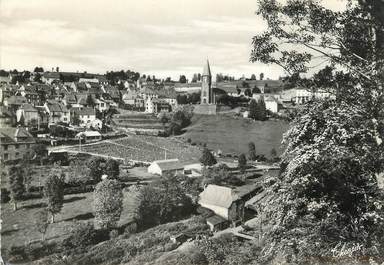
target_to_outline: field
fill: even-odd
[[[288,129],[288,123],[284,121],[253,121],[241,118],[235,118],[229,115],[218,115],[214,116],[202,115],[194,115],[192,119],[192,124],[186,129],[186,133],[180,136],[183,140],[191,139],[191,141],[197,144],[202,144],[206,143],[207,147],[215,151],[219,149],[224,153],[246,153],[248,149],[248,143],[251,141],[255,142],[257,154],[263,154],[269,156],[272,148],[275,148],[278,154],[282,152],[280,148],[283,133]]]
[[[13,211],[11,204],[1,204],[2,212],[2,229],[1,236],[2,248],[8,248],[13,245],[20,245],[41,239],[41,234],[34,228],[34,214],[42,208],[44,202],[43,199],[30,199],[20,203],[18,211]],[[55,218],[55,223],[49,225],[46,235],[46,240],[61,240],[66,237],[76,221],[81,222],[93,222],[93,192],[88,193],[83,193],[72,195],[66,195],[64,199],[64,205],[62,211]],[[123,204],[124,208],[121,217],[119,225],[123,225],[128,223],[132,220],[135,208],[134,192],[125,190]]]
[[[126,159],[149,162],[156,160],[175,158],[179,158],[182,162],[192,162],[197,161],[201,154],[200,149],[175,139],[150,136],[136,135],[131,135],[124,138],[101,141],[103,142],[83,146],[81,151],[85,152]],[[67,149],[70,150],[77,151],[79,147],[75,146]]]

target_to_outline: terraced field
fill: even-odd
[[[95,154],[100,154],[105,156],[118,157],[124,159],[128,159],[132,160],[150,162],[163,159],[177,158],[184,162],[193,162],[197,161],[201,154],[201,150],[199,148],[185,144],[175,139],[138,135],[131,135],[127,137],[113,140],[108,140],[90,145],[86,145],[82,147],[82,152],[85,152]],[[76,151],[79,147],[71,147],[68,149]]]

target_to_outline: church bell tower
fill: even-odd
[[[201,104],[210,104],[214,103],[212,87],[212,79],[210,67],[208,59],[207,62],[204,68],[202,76],[202,80],[201,97]]]

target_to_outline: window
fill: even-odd
[[[19,144],[16,144],[15,147],[15,149],[18,149],[19,148]]]
[[[4,151],[7,151],[8,149],[8,145],[4,145]]]
[[[15,154],[15,157],[18,157],[19,155],[19,153],[17,151]]]
[[[4,160],[8,160],[9,157],[8,154],[4,154]]]

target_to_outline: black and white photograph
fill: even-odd
[[[0,232],[0,265],[340,265],[384,265],[384,0],[58,0],[0,0]]]

